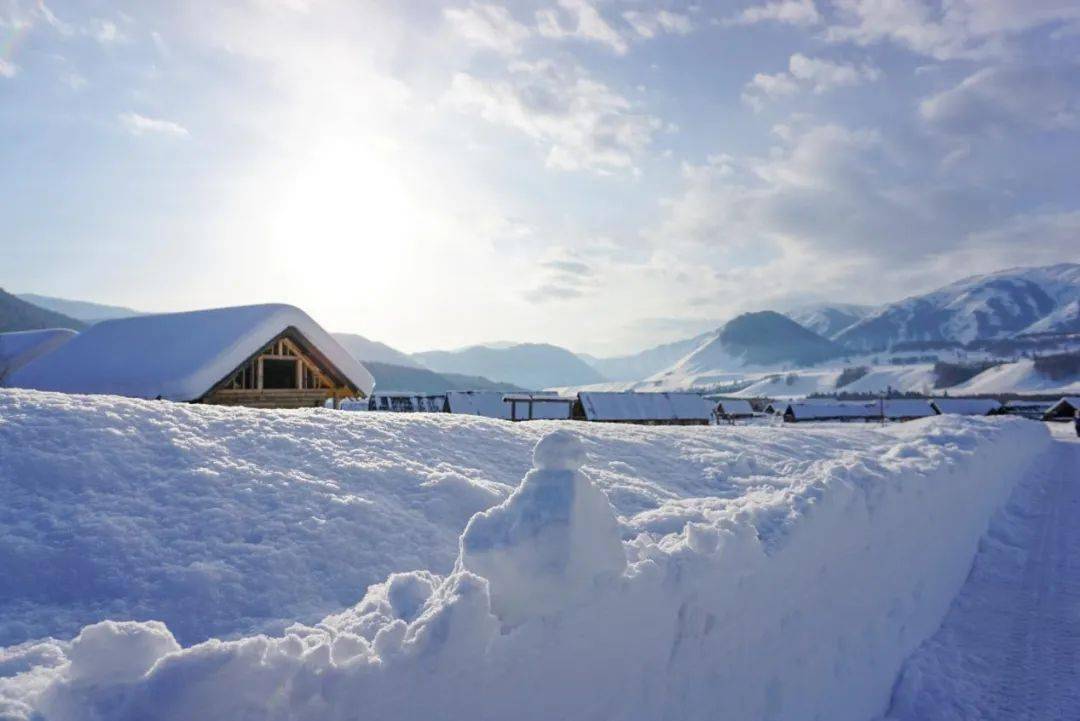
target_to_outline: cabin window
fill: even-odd
[[[293,360],[275,359],[264,358],[262,361],[263,365],[263,389],[295,389],[297,378],[296,365],[297,361]]]

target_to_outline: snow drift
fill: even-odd
[[[101,622],[84,628],[73,640],[29,642],[0,651],[0,715],[61,719],[222,718],[274,719],[419,718],[534,719],[865,719],[882,712],[903,659],[936,629],[968,571],[979,537],[1029,462],[1049,444],[1043,426],[1014,419],[938,417],[887,428],[634,428],[549,422],[511,425],[481,419],[302,412],[219,411],[119,400],[113,414],[123,422],[171,419],[179,436],[212,438],[223,429],[190,430],[215,424],[328,437],[318,452],[333,456],[341,435],[349,435],[350,450],[407,444],[410,433],[454,438],[428,454],[423,440],[411,447],[429,463],[446,453],[446,472],[470,463],[504,465],[521,477],[527,448],[535,444],[533,467],[517,490],[468,522],[452,567],[396,573],[371,586],[359,604],[313,625],[297,624],[276,637],[256,636],[180,647],[162,623]],[[13,440],[31,441],[10,426],[33,426],[50,413],[78,416],[85,399],[61,400],[54,396],[3,394],[2,459],[10,458]],[[295,467],[297,458],[255,456],[269,468]],[[33,472],[30,463],[12,469],[5,459],[1,481]],[[66,476],[37,473],[38,485],[69,486]],[[294,499],[319,489],[310,478],[297,478]],[[312,544],[303,550],[310,564],[332,557]],[[13,406],[24,416],[8,421]],[[394,491],[370,487],[373,496]]]

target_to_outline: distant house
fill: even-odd
[[[753,417],[754,413],[753,407],[749,401],[741,399],[719,399],[714,407],[713,414],[719,420],[731,421]]]
[[[508,393],[503,396],[503,402],[509,406],[510,412],[510,419],[515,421],[528,420],[562,420],[571,418],[572,408],[575,402],[574,398],[561,397],[553,393]]]
[[[714,406],[696,393],[580,392],[573,406],[572,418],[585,421],[659,425],[708,425]]]
[[[0,384],[4,383],[5,379],[19,369],[40,357],[58,348],[69,341],[78,334],[75,330],[61,329],[50,329],[0,333]]]
[[[789,422],[819,421],[870,422],[876,420],[905,421],[935,415],[935,412],[927,401],[920,399],[885,399],[876,401],[860,401],[802,402],[790,402],[783,411],[784,421]]]
[[[972,398],[935,398],[930,400],[931,407],[939,414],[976,415],[990,415],[1000,412],[1003,405],[995,399]]]
[[[446,395],[446,413],[472,415],[509,420],[511,416],[511,406],[503,401],[504,393],[500,391],[448,391]]]
[[[1075,396],[1071,397],[1063,397],[1047,409],[1043,415],[1043,419],[1049,421],[1063,421],[1072,420],[1080,408],[1080,397]]]
[[[99,322],[51,352],[13,372],[4,383],[10,386],[71,393],[106,394],[186,402],[283,408],[321,406],[331,400],[336,406],[341,399],[367,397],[374,383],[369,372],[303,311],[289,305],[271,304],[133,317]]]
[[[446,394],[427,394],[402,391],[374,391],[362,409],[373,411],[400,412],[427,412],[438,413],[445,412],[447,399]]]
[[[1024,399],[1016,399],[1005,402],[1001,412],[1006,415],[1012,415],[1035,420],[1041,420],[1051,404],[1050,402]]]

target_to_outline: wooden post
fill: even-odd
[[[263,359],[260,357],[257,361],[257,379],[257,389],[261,390],[263,389],[264,375],[263,363]]]
[[[298,358],[295,363],[295,387],[302,390],[304,386],[303,367],[302,361]]]

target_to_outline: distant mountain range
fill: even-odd
[[[1077,327],[1077,304],[1080,300],[1080,264],[1059,264],[1045,267],[1013,269],[990,274],[969,277],[932,292],[891,303],[839,332],[833,339],[850,349],[864,351],[885,349],[904,341],[947,341],[968,342],[978,339],[1006,338],[1031,332],[1050,333],[1068,332]]]
[[[529,389],[540,389],[561,385],[583,385],[602,382],[606,379],[595,369],[573,353],[563,348],[546,344],[519,344],[503,348],[476,346],[456,351],[430,351],[413,354],[423,365],[440,373],[446,372],[480,376],[491,379],[514,384]]]
[[[410,354],[354,333],[334,334],[353,356],[371,366],[381,389],[442,392],[448,389],[536,389],[615,382],[625,383],[658,378],[676,379],[723,373],[736,374],[748,368],[788,369],[811,365],[846,355],[884,351],[914,341],[965,343],[985,339],[1009,339],[1021,336],[1080,333],[1080,264],[1066,263],[1051,266],[1013,269],[963,279],[937,290],[877,307],[837,303],[820,303],[790,310],[783,315],[770,311],[745,314],[708,333],[616,357],[595,357],[548,344],[500,343]],[[17,297],[0,291],[0,331],[60,326],[81,329],[85,323],[140,314],[134,309],[28,294]]]
[[[87,324],[91,324],[105,320],[143,315],[144,313],[125,307],[108,305],[77,300],[70,300],[30,293],[18,294],[20,299],[39,307],[74,318]]]
[[[87,325],[79,320],[68,316],[33,304],[0,289],[0,332],[6,332],[43,329],[48,328],[66,328],[74,330],[83,330]]]

